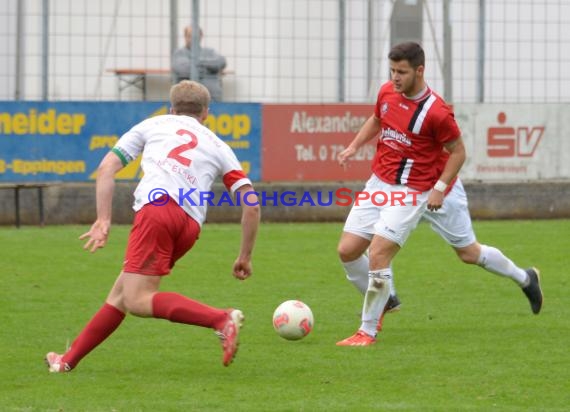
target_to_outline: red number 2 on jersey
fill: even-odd
[[[175,160],[185,166],[189,166],[192,161],[190,158],[182,156],[181,153],[185,152],[192,149],[196,147],[198,143],[198,139],[193,133],[189,131],[184,129],[179,129],[176,133],[181,136],[187,135],[190,136],[190,141],[182,145],[176,147],[170,151],[167,157]]]

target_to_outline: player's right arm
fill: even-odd
[[[355,154],[359,148],[372,139],[377,136],[380,131],[381,127],[380,119],[373,113],[367,120],[361,128],[349,146],[338,154],[338,161],[341,166],[346,167],[349,158]]]
[[[242,231],[242,236],[240,250],[239,254],[233,266],[233,273],[235,277],[242,280],[248,278],[252,273],[252,267],[251,260],[259,225],[261,211],[258,197],[255,193],[251,185],[247,184],[240,187],[236,190],[241,201],[242,213],[241,221]]]

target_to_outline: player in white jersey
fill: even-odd
[[[251,191],[251,183],[242,170],[239,162],[230,147],[207,128],[196,117],[173,115],[173,114],[149,118],[138,124],[122,136],[112,151],[126,164],[142,154],[141,166],[145,173],[134,193],[135,201],[133,210],[137,211],[150,202],[157,204],[157,199],[152,199],[165,192],[194,219],[201,225],[205,221],[207,204],[204,194],[210,191],[216,177],[221,174],[226,188],[233,193],[238,188],[247,185]],[[249,194],[246,202],[252,203],[253,199],[249,200]]]
[[[259,203],[251,185],[232,150],[202,124],[208,114],[209,92],[203,85],[192,81],[183,81],[170,88],[171,114],[148,119],[135,126],[121,137],[112,151],[105,156],[98,168],[96,189],[97,219],[89,231],[79,238],[87,240],[84,248],[93,252],[105,246],[110,231],[114,175],[141,153],[144,176],[135,191],[135,218],[128,242],[123,268],[103,305],[75,340],[65,354],[50,352],[45,356],[50,372],[68,372],[77,366],[81,359],[113,333],[128,313],[141,317],[161,318],[173,322],[212,328],[221,339],[224,366],[229,366],[237,352],[239,331],[244,318],[240,310],[215,308],[176,293],[159,291],[161,277],[168,274],[178,259],[191,249],[197,239],[206,215],[205,202],[200,201],[200,193],[210,191],[215,178],[221,176],[228,191],[248,200],[242,203],[242,239],[238,256],[233,265],[233,275],[242,281],[252,274],[251,260],[260,218]]]

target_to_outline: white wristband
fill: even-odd
[[[433,189],[439,191],[443,193],[447,188],[448,185],[444,182],[442,180],[438,180],[434,186]]]

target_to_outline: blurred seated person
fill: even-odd
[[[223,71],[226,66],[226,58],[218,53],[213,48],[200,47],[200,55],[198,65],[199,78],[195,79],[204,85],[210,93],[212,101],[222,101],[222,82],[221,78]],[[190,79],[191,73],[191,65],[192,53],[191,49],[192,41],[192,27],[188,26],[184,28],[185,46],[180,48],[174,52],[172,59],[172,69],[175,75],[176,84],[181,81]],[[202,29],[200,29],[200,44],[203,36]]]

